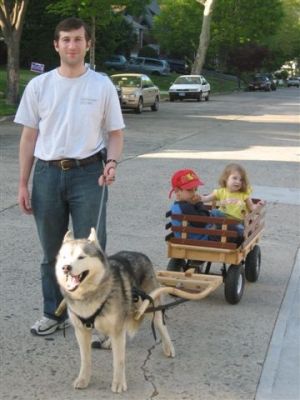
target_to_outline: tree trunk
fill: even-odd
[[[14,36],[12,39],[8,41],[7,46],[7,84],[6,99],[6,103],[10,105],[14,105],[18,103],[19,99],[19,52],[20,48],[18,40],[14,40]]]
[[[91,69],[95,69],[95,41],[96,23],[94,15],[92,18],[91,16],[91,39],[90,56],[90,67]]]
[[[213,9],[214,4],[215,0],[195,0],[204,5],[204,9],[202,27],[199,40],[199,44],[196,56],[193,64],[191,74],[201,74],[203,66],[205,61],[207,50],[209,45],[210,37],[210,28]]]
[[[7,104],[15,105],[18,101],[19,95],[19,63],[20,41],[27,7],[29,0],[17,0],[13,1],[3,0],[0,3],[0,27],[2,31],[5,43],[7,46],[7,87],[6,100]]]

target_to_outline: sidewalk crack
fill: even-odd
[[[141,365],[141,369],[143,372],[144,378],[146,382],[147,382],[151,385],[153,390],[151,396],[150,394],[149,400],[154,399],[159,393],[155,384],[155,379],[153,375],[151,375],[147,367],[148,362],[150,361],[152,356],[152,352],[155,348],[157,344],[156,342],[154,345],[147,350],[147,356],[142,366]]]

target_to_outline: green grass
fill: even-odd
[[[14,114],[16,110],[16,106],[6,104],[5,97],[7,82],[7,73],[5,68],[1,67],[0,70],[0,117]],[[32,77],[36,76],[36,74],[30,71],[26,70],[21,70],[20,77],[20,83],[19,81],[20,89],[20,96],[21,96],[27,83]]]
[[[207,72],[205,76],[210,84],[211,86],[211,94],[218,93],[222,93],[231,92],[238,89],[235,81],[220,79],[222,78],[218,78],[212,73]],[[7,76],[5,68],[0,68],[0,117],[14,114],[16,110],[16,106],[7,105],[5,101],[6,83]],[[175,80],[179,75],[173,73],[167,76],[151,76],[152,81],[159,87],[161,91],[168,91],[169,87]],[[26,70],[20,70],[20,97],[27,83],[32,77],[36,76],[36,74],[30,71]],[[113,72],[109,70],[108,74],[111,75],[114,73],[118,73],[118,71]]]

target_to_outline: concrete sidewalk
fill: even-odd
[[[295,400],[300,399],[300,384],[299,380],[300,372],[300,253],[299,249],[297,255],[293,269],[281,307],[278,316],[272,336],[255,398],[257,400]]]

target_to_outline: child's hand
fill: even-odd
[[[267,203],[263,200],[259,200],[258,202],[253,205],[253,209],[255,209],[259,206],[261,205],[265,205]]]
[[[194,204],[195,204],[201,201],[201,196],[199,194],[195,194],[191,200],[191,203]]]

